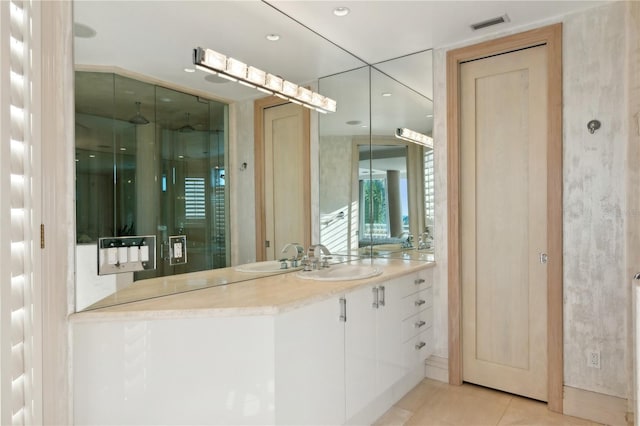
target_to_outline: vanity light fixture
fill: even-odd
[[[256,89],[268,94],[280,97],[294,103],[299,104],[322,113],[335,112],[337,108],[337,102],[329,98],[274,75],[248,65],[234,58],[228,57],[214,50],[197,47],[194,51],[193,61],[197,69],[231,80]]]
[[[430,137],[421,133],[405,128],[397,128],[395,133],[395,137],[401,139],[416,143],[433,149],[433,139]]]

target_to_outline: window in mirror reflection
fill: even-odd
[[[380,145],[376,144],[371,146],[360,146],[360,167],[361,209],[360,228],[362,237],[358,246],[362,248],[372,245],[379,251],[395,251],[407,246],[410,242],[408,189],[407,172],[407,146],[395,144],[389,145]]]
[[[228,197],[225,182],[228,105],[111,73],[77,71],[75,75],[76,93],[76,217],[79,268],[95,260],[96,240],[102,237],[140,235],[156,235],[156,270],[119,274],[119,286],[141,279],[224,267],[229,264],[228,232]],[[168,238],[172,235],[186,235],[188,258],[187,264],[171,265],[168,259]],[[99,295],[87,294],[78,289],[86,304]]]

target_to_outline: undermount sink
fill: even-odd
[[[239,272],[252,273],[267,273],[282,272],[299,269],[300,268],[293,268],[281,269],[281,262],[276,260],[271,261],[265,261],[250,263],[239,265],[235,267],[235,271]]]
[[[340,264],[336,265],[331,265],[330,267],[307,272],[301,271],[297,273],[297,278],[322,281],[343,281],[364,279],[376,276],[382,274],[382,269],[371,265],[355,264]]]

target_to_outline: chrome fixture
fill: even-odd
[[[190,133],[196,130],[194,127],[189,124],[190,115],[187,111],[187,113],[185,113],[186,117],[186,124],[178,129],[179,132],[184,133]]]
[[[595,119],[588,122],[587,127],[589,131],[590,134],[594,134],[601,126],[601,122],[598,120]]]
[[[397,128],[395,133],[395,137],[401,139],[416,143],[433,149],[433,139],[430,137],[421,133],[405,128]]]
[[[129,120],[130,123],[138,125],[145,125],[149,123],[149,120],[142,115],[140,111],[141,106],[141,102],[136,100],[135,104],[137,108],[136,114],[131,118]]]
[[[277,76],[248,65],[236,59],[211,50],[198,47],[194,50],[193,61],[197,69],[207,72],[261,91],[324,113],[336,111],[337,104],[335,100],[329,98]]]
[[[297,243],[288,243],[282,248],[281,253],[286,255],[290,248],[294,248],[294,255],[290,258],[284,258],[280,259],[281,265],[281,269],[287,269],[287,265],[286,263],[288,259],[291,267],[295,268],[299,266],[298,260],[299,261],[304,257],[304,248],[301,244]]]
[[[321,244],[317,244],[309,247],[307,252],[307,256],[303,260],[304,271],[309,271],[329,267],[329,260],[332,259],[331,254],[327,247]],[[318,249],[322,254],[319,257]]]

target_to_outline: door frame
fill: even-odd
[[[264,115],[266,109],[286,104],[290,101],[274,96],[270,96],[254,100],[254,132],[255,194],[256,261],[266,261],[266,253],[264,243],[266,239],[265,194],[264,179],[265,168],[264,159]],[[310,246],[311,236],[310,161],[310,109],[301,107],[303,111],[303,125],[304,143],[303,152],[305,164],[303,168],[304,216],[304,241],[299,242],[305,247]]]
[[[462,321],[460,199],[460,67],[461,63],[540,45],[547,45],[548,106],[547,127],[548,140],[547,163],[547,220],[548,256],[547,303],[548,409],[557,412],[563,412],[563,303],[562,177],[562,23],[540,28],[464,47],[447,52],[447,191],[448,227],[447,231],[448,251],[448,310],[449,384],[462,385]]]

